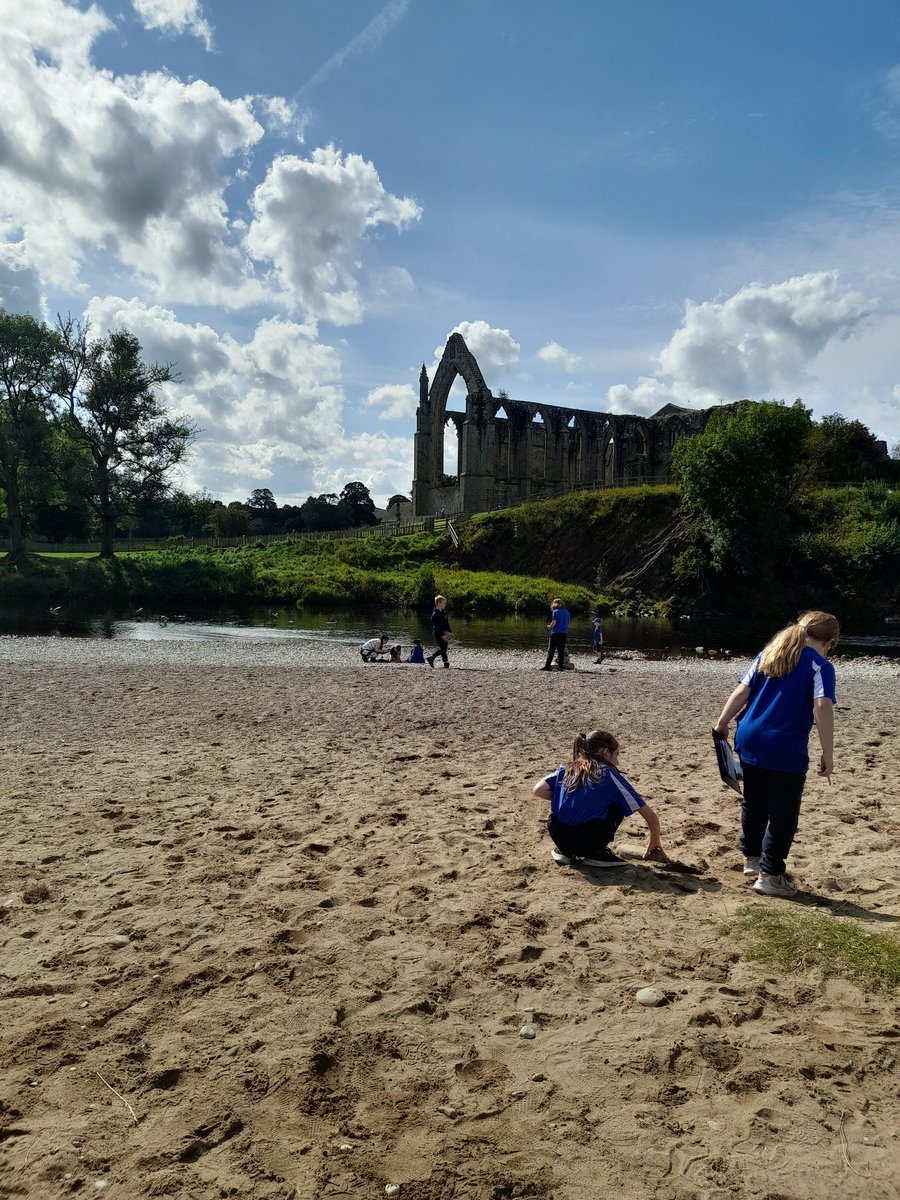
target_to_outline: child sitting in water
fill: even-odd
[[[659,818],[618,771],[619,742],[610,732],[596,730],[590,733],[576,735],[571,761],[561,766],[534,786],[533,795],[551,804],[547,827],[554,844],[551,854],[557,865],[581,865],[603,868],[617,868],[628,864],[608,847],[622,820],[637,811],[649,827],[644,859],[662,853]]]

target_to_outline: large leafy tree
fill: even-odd
[[[694,574],[704,574],[704,568],[733,580],[752,576],[757,585],[764,585],[775,569],[781,552],[789,545],[791,534],[791,501],[805,474],[807,444],[812,426],[809,412],[799,401],[790,407],[776,403],[744,401],[731,408],[714,410],[703,433],[677,442],[673,450],[673,474],[681,490],[683,512],[695,539],[690,555]]]
[[[357,480],[346,484],[340,494],[339,504],[349,519],[348,523],[350,527],[357,527],[376,524],[375,507],[370,495],[369,489],[362,483]]]
[[[182,461],[197,430],[188,419],[170,414],[160,394],[160,385],[173,379],[171,366],[143,363],[139,340],[125,329],[116,330],[100,341],[91,341],[86,327],[69,320],[60,323],[60,391],[64,398],[63,423],[73,440],[83,445],[90,457],[90,489],[87,498],[99,521],[102,558],[113,556],[116,525],[130,516],[142,502],[162,499],[168,491],[170,470]]]
[[[809,444],[812,471],[818,480],[827,485],[838,485],[863,482],[869,479],[891,479],[894,474],[884,446],[861,421],[848,419],[838,413],[823,417],[811,430]]]
[[[6,567],[16,567],[24,557],[26,525],[23,501],[27,463],[39,460],[49,432],[48,418],[51,408],[56,378],[56,357],[58,340],[53,331],[30,316],[11,314],[0,308],[0,485],[5,503],[9,545]]]

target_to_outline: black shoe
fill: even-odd
[[[547,666],[543,666],[538,670],[545,671],[551,671],[553,667]]]
[[[594,856],[581,858],[575,860],[578,865],[596,868],[612,868],[623,867],[628,865],[626,861],[617,855],[608,848]]]
[[[434,668],[434,656],[426,656],[426,660],[428,664],[431,668]]]

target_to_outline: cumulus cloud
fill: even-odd
[[[243,499],[255,486],[270,486],[280,501],[329,490],[331,480],[360,478],[371,487],[384,480],[411,475],[410,441],[375,434],[347,435],[343,421],[344,400],[340,359],[334,348],[318,341],[316,325],[275,318],[260,321],[247,341],[220,334],[206,324],[181,322],[172,310],[114,296],[92,298],[85,313],[95,335],[124,325],[139,338],[146,361],[172,363],[179,379],[165,387],[170,407],[191,417],[201,427],[196,454],[185,478],[189,487],[206,487],[216,495]]]
[[[357,324],[363,317],[356,275],[360,267],[360,246],[371,229],[386,223],[401,231],[421,217],[421,209],[413,199],[396,197],[385,190],[373,164],[354,154],[343,155],[333,146],[316,149],[309,158],[282,155],[273,162],[264,181],[256,188],[251,202],[253,218],[244,241],[249,252],[257,260],[270,263],[286,298],[301,306],[308,315],[339,325]]]
[[[146,28],[159,30],[164,33],[175,34],[189,33],[199,38],[208,49],[212,49],[212,29],[203,15],[199,0],[132,0],[133,6],[139,18]]]
[[[618,384],[608,391],[610,411],[652,412],[666,402],[707,405],[717,401],[799,394],[810,378],[809,367],[830,343],[849,338],[863,329],[875,307],[859,293],[842,287],[836,270],[800,275],[774,285],[749,284],[723,302],[687,303],[682,324],[659,356],[655,373],[642,377],[633,388]]]
[[[27,313],[44,321],[48,315],[39,275],[35,269],[23,264],[22,248],[18,245],[0,243],[0,306],[10,312]]]
[[[150,73],[122,78],[95,68],[90,58],[93,41],[111,26],[94,6],[83,13],[57,0],[36,0],[7,12],[0,56],[0,102],[5,116],[0,136],[0,213],[15,230],[24,260],[55,285],[77,286],[80,261],[95,248],[103,248],[157,286],[157,295],[192,302],[244,303],[259,297],[245,255],[229,241],[223,164],[247,152],[264,134],[254,116],[252,99],[229,100],[203,80],[186,84],[167,74]]]
[[[537,357],[542,361],[550,365],[560,367],[567,373],[575,373],[582,361],[582,357],[568,351],[556,341],[551,341],[538,350]]]
[[[472,321],[462,321],[447,334],[460,333],[478,363],[484,375],[506,370],[518,363],[521,346],[512,337],[509,330],[491,327],[488,323],[482,320]],[[443,354],[444,344],[435,348],[435,366]]]
[[[410,384],[384,385],[376,388],[369,392],[364,403],[367,407],[377,409],[379,420],[396,420],[414,417],[418,401],[418,394]]]

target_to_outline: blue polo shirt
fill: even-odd
[[[555,773],[546,777],[545,782],[552,791],[551,813],[564,826],[574,826],[593,820],[604,819],[612,809],[620,809],[627,817],[644,806],[645,802],[623,776],[613,766],[605,766],[598,780],[585,782],[581,787],[573,790],[566,787],[563,782],[567,767],[561,765]]]
[[[568,631],[570,620],[570,615],[564,607],[560,607],[550,611],[551,620],[555,625],[551,632],[556,634],[565,633]]]
[[[769,770],[805,774],[809,765],[808,742],[814,719],[814,700],[825,697],[835,703],[835,671],[831,663],[812,648],[805,646],[794,670],[782,678],[770,678],[759,670],[760,655],[754,660],[740,681],[751,690],[749,700],[738,720],[735,735],[735,748],[742,762]]]

